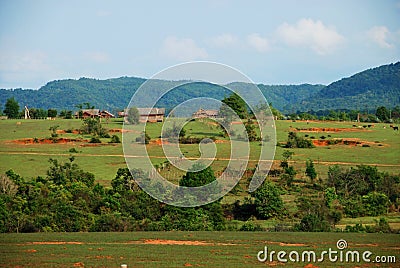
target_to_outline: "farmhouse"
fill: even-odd
[[[83,108],[82,113],[81,117],[84,119],[89,118],[95,118],[100,117],[100,110],[98,109],[84,109]],[[78,115],[79,117],[79,112],[77,113]]]
[[[80,116],[80,112],[76,112],[75,115],[76,118],[80,118],[78,117],[84,118],[82,119],[91,118],[111,118],[115,117],[113,114],[105,110],[101,111],[98,109],[83,109],[81,112],[81,116]]]
[[[137,108],[139,113],[139,122],[143,122],[141,123],[148,122],[163,122],[163,121],[165,114],[165,108],[156,108],[152,107],[154,108]]]
[[[217,118],[218,116],[218,110],[205,110],[200,108],[200,109],[192,114],[192,117],[195,118]]]
[[[137,109],[139,113],[139,122],[143,123],[148,122],[163,122],[165,114],[165,108],[158,108],[152,107],[154,108],[137,108]],[[125,119],[128,115],[128,111],[126,108],[126,110],[118,112],[118,116],[121,117],[125,117]]]

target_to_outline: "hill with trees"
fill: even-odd
[[[367,70],[356,74],[350,77],[334,82],[320,90],[316,94],[302,100],[297,104],[291,107],[285,107],[288,109],[294,109],[298,111],[341,109],[355,109],[359,110],[370,109],[374,109],[380,106],[393,107],[400,104],[400,62],[396,62],[398,63],[385,65]]]
[[[257,84],[268,101],[276,108],[285,113],[293,113],[299,111],[322,110],[375,108],[379,106],[394,107],[400,103],[400,62],[393,64],[385,65],[364,71],[347,78],[342,79],[327,86],[306,84],[296,85],[271,85]],[[115,112],[126,107],[134,93],[147,79],[132,77],[121,77],[103,80],[87,78],[59,80],[49,82],[38,90],[26,89],[0,89],[0,110],[3,110],[7,99],[14,97],[21,107],[25,106],[46,109],[52,108],[59,110],[76,110],[78,105],[82,103],[88,103],[97,108],[109,110]],[[231,94],[227,89],[210,84],[197,82],[191,84],[183,85],[169,93],[160,100],[158,106],[166,107],[167,111],[186,100],[201,97],[209,97],[221,100]],[[154,85],[166,86],[173,88],[177,85],[177,81],[170,81],[158,80]],[[241,88],[245,89],[252,85],[244,83],[237,82],[227,85],[233,89]],[[202,107],[206,108],[216,108],[214,107]]]

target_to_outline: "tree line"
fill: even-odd
[[[287,227],[281,224],[276,225],[273,230],[308,231],[332,231],[342,217],[375,216],[385,215],[389,211],[397,211],[400,204],[400,176],[377,171],[377,167],[363,166],[347,169],[336,166],[330,166],[327,179],[323,182],[315,171],[312,160],[307,160],[306,176],[310,179],[310,183],[305,184],[305,188],[322,194],[306,194],[296,195],[296,212],[290,212],[283,201],[282,195],[300,191],[296,175],[299,171],[288,163],[294,153],[286,150],[279,170],[271,170],[270,175],[260,188],[240,201],[229,204],[221,204],[220,200],[207,205],[191,208],[181,208],[161,203],[144,192],[137,184],[135,178],[142,178],[148,176],[141,169],[135,169],[130,171],[126,168],[119,168],[110,188],[96,183],[94,174],[82,170],[76,163],[72,155],[65,163],[54,159],[49,160],[50,165],[46,175],[26,180],[11,170],[0,176],[0,232],[66,232],[89,231],[120,231],[209,230],[240,230],[245,231],[266,230],[255,221],[259,219],[276,219],[281,222],[296,221],[295,225]],[[187,172],[178,183],[182,186],[193,187],[209,184],[216,178],[210,166],[200,171],[196,167]],[[383,218],[376,226],[367,230],[362,226],[355,229],[350,225],[346,231],[386,231],[392,231]],[[235,195],[243,190],[239,183],[230,194]]]

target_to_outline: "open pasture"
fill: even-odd
[[[305,267],[397,267],[400,255],[398,235],[376,234],[320,233],[287,233],[247,232],[136,232],[132,233],[44,233],[22,234],[0,234],[0,267],[118,267],[125,263],[129,267],[268,267],[272,266]],[[276,256],[274,260],[263,263],[257,260],[257,253],[267,246],[269,252],[274,251],[298,251],[301,255],[302,251],[314,251],[318,258],[323,250],[338,250],[336,244],[339,239],[346,240],[348,247],[344,251],[357,250],[361,254],[365,251],[372,251],[370,259],[374,260],[375,256],[395,256],[397,263],[367,263],[363,261],[358,262],[330,262],[327,254],[322,262],[305,261],[282,263],[277,261]]]
[[[24,177],[44,176],[48,167],[48,158],[66,159],[73,154],[76,162],[84,169],[95,174],[96,178],[107,184],[115,175],[118,168],[126,166],[121,144],[107,144],[111,139],[102,139],[103,144],[99,145],[87,143],[91,136],[77,134],[75,130],[80,128],[82,121],[78,120],[0,120],[0,172],[4,173],[7,169],[12,169]],[[396,173],[400,172],[400,133],[392,130],[387,124],[375,124],[369,128],[364,128],[362,123],[354,127],[352,122],[329,122],[315,121],[307,122],[295,121],[276,121],[277,142],[285,142],[289,131],[296,131],[297,135],[321,141],[315,148],[307,149],[290,149],[294,152],[293,163],[296,168],[302,170],[307,159],[313,159],[320,177],[324,177],[329,166],[335,164],[349,167],[361,164],[377,165],[380,170]],[[230,146],[226,139],[218,136],[220,130],[212,125],[206,125],[195,122],[187,127],[187,135],[202,137],[214,136],[217,140],[217,156],[220,160],[213,161],[215,170],[221,169],[225,166],[230,153]],[[152,123],[146,128],[152,140],[148,146],[148,150],[154,164],[160,164],[165,161],[161,146],[157,141],[161,131],[161,123]],[[59,137],[66,139],[79,139],[75,141],[59,143],[33,143],[32,140],[49,138],[51,133],[48,129],[52,126],[58,126]],[[110,135],[116,135],[121,137],[122,120],[116,119],[102,125],[110,131]],[[186,157],[199,157],[198,144],[184,144],[179,146]],[[281,147],[276,147],[275,160],[280,160],[285,149]],[[250,146],[254,153],[259,149],[259,142],[252,142]],[[329,145],[325,143],[330,140],[342,140],[341,143]],[[256,155],[251,155],[249,159],[256,160]],[[133,130],[141,128],[133,126]],[[251,167],[256,162],[250,162]],[[31,138],[30,142],[23,141]],[[75,149],[78,153],[70,152]]]

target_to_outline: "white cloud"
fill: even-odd
[[[218,47],[224,48],[227,47],[234,45],[238,42],[238,38],[236,36],[229,34],[225,34],[227,33],[211,38],[209,43],[210,43],[215,46]]]
[[[15,52],[4,50],[0,54],[0,81],[2,88],[21,87],[32,88],[41,86],[48,77],[56,74],[56,68],[49,63],[49,58],[47,54],[41,51]],[[15,81],[19,81],[17,85],[15,85]]]
[[[163,54],[168,57],[171,58],[183,61],[187,61],[199,59],[204,59],[208,57],[206,50],[197,46],[194,40],[189,38],[178,38],[173,36],[169,36],[164,40],[162,50]]]
[[[392,48],[393,46],[393,44],[388,43],[387,39],[390,34],[389,30],[384,26],[374,26],[367,32],[368,36],[373,42],[377,43],[380,47],[385,48]]]
[[[278,35],[282,38],[284,42],[291,46],[297,46],[308,47],[310,48],[319,54],[322,55],[328,54],[334,51],[337,47],[343,43],[344,37],[337,32],[334,28],[325,26],[321,21],[315,21],[311,19],[307,19],[303,18],[298,21],[295,25],[291,25],[287,23],[285,23],[278,27]]]
[[[109,61],[109,55],[103,52],[90,52],[85,54],[85,58],[86,58],[94,62],[99,63],[105,63]]]
[[[247,36],[247,43],[258,51],[261,52],[267,52],[270,47],[270,45],[268,39],[261,36],[257,33],[254,33]]]

